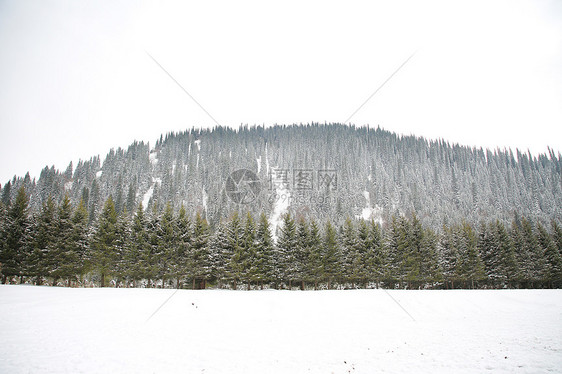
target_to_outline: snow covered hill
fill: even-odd
[[[562,365],[562,290],[428,291],[367,290],[349,291],[197,291],[162,289],[79,289],[26,286],[0,286],[1,373],[357,373],[515,373],[561,372]]]

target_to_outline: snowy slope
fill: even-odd
[[[388,291],[392,297],[382,290],[336,291],[202,291],[139,289],[74,289],[26,286],[0,286],[1,373],[336,373],[520,373],[561,372],[562,365],[562,290],[463,291]],[[412,318],[392,298],[399,302]]]

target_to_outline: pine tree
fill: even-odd
[[[8,221],[6,208],[2,202],[0,202],[0,252],[1,254],[3,250],[5,245],[5,237],[7,226]],[[0,275],[1,273],[1,265],[0,267]]]
[[[323,243],[319,227],[318,226],[314,219],[311,219],[310,225],[309,236],[309,251],[307,261],[307,273],[312,281],[314,282],[314,288],[318,290],[318,283],[322,281],[324,275],[323,266]]]
[[[544,254],[544,257],[546,261],[545,280],[551,288],[554,287],[560,287],[562,284],[562,260],[555,243],[545,227],[541,223],[537,223],[537,236],[539,244]]]
[[[410,226],[407,220],[403,217],[397,218],[393,216],[389,233],[388,234],[387,245],[389,257],[389,278],[394,282],[398,281],[401,287],[408,276],[412,277],[415,275],[410,267],[413,264],[414,260],[411,255],[410,250],[411,246],[410,241]]]
[[[440,263],[443,273],[446,288],[455,288],[455,284],[458,278],[458,266],[459,255],[457,245],[455,238],[455,230],[444,225],[439,244],[439,253]]]
[[[107,278],[112,272],[117,261],[118,252],[117,245],[117,216],[111,195],[105,202],[102,212],[99,217],[96,229],[93,236],[92,245],[92,261],[95,269],[100,275],[100,286],[105,288]]]
[[[388,276],[388,269],[387,256],[384,249],[383,236],[380,225],[371,220],[369,227],[368,236],[366,239],[360,239],[365,243],[360,245],[366,245],[367,251],[365,255],[366,256],[365,265],[366,276],[368,280],[375,280],[378,288],[380,282],[386,277]]]
[[[477,247],[485,267],[486,279],[488,281],[493,285],[498,284],[499,272],[499,259],[497,255],[497,247],[495,243],[495,233],[492,224],[481,223],[479,230],[479,234],[478,238]]]
[[[175,229],[175,224],[173,210],[171,203],[167,203],[163,214],[160,221],[158,238],[157,267],[157,275],[162,281],[162,287],[165,287],[167,277],[170,275],[171,261],[178,244],[177,232]]]
[[[227,234],[229,241],[226,253],[230,254],[227,270],[228,278],[233,281],[233,287],[236,291],[238,282],[243,278],[243,265],[245,254],[244,255],[243,234],[243,228],[237,213],[235,212],[232,216],[229,223]]]
[[[28,271],[27,267],[28,263],[27,260],[30,250],[30,246],[32,238],[30,220],[28,214],[28,207],[29,199],[23,186],[18,191],[15,201],[10,206],[8,211],[7,220],[5,227],[5,231],[2,236],[3,247],[0,250],[0,258],[2,277],[2,283],[5,284],[8,278],[14,276],[20,276],[20,282],[23,281],[23,277]]]
[[[215,278],[218,283],[218,287],[221,288],[223,283],[228,281],[230,278],[230,260],[233,255],[230,244],[230,239],[228,235],[228,225],[224,222],[220,222],[212,236],[209,245],[209,250],[211,269],[211,278]]]
[[[295,264],[295,275],[294,273],[295,280],[299,280],[301,284],[301,290],[304,290],[305,286],[305,281],[308,277],[307,270],[306,272],[307,260],[311,249],[310,246],[310,235],[309,226],[306,220],[302,216],[298,221],[296,231],[296,241],[294,250]]]
[[[116,287],[119,287],[122,281],[127,281],[127,271],[126,254],[127,250],[130,246],[131,230],[128,213],[126,209],[122,209],[122,213],[118,215],[115,227],[115,261],[113,264],[112,273],[114,274]]]
[[[521,281],[532,286],[541,281],[544,277],[545,261],[531,223],[528,219],[522,218],[519,224],[512,222],[511,236],[517,261],[520,267],[520,273]]]
[[[146,266],[149,260],[150,250],[149,236],[147,230],[147,221],[145,216],[144,209],[141,202],[138,206],[132,222],[131,231],[131,239],[128,243],[124,258],[126,265],[126,272],[125,274],[128,280],[133,283],[133,287],[136,287],[137,283],[144,278],[148,278]]]
[[[78,260],[77,253],[73,250],[72,235],[74,229],[72,219],[72,209],[70,199],[66,194],[58,209],[58,213],[56,219],[55,236],[55,245],[49,253],[51,269],[51,276],[53,279],[53,285],[56,285],[58,279],[62,278],[67,280],[69,286],[74,274],[74,265]]]
[[[519,270],[515,254],[514,248],[512,244],[511,239],[504,224],[499,221],[496,221],[495,226],[495,236],[497,245],[496,250],[500,257],[499,260],[499,274],[503,282],[509,287],[513,284],[513,282],[519,278]]]
[[[260,283],[263,288],[263,282],[267,282],[272,279],[273,275],[272,262],[272,258],[274,249],[274,245],[270,227],[267,217],[264,213],[261,213],[256,235],[256,244],[255,248],[256,252],[256,265],[257,273],[256,280],[260,282]]]
[[[157,204],[152,204],[152,210],[147,224],[148,244],[148,252],[143,256],[145,259],[144,268],[144,272],[148,287],[155,287],[154,280],[158,278],[159,262],[161,253],[159,248],[160,244],[160,235],[161,231],[160,226],[161,222],[161,218],[158,212]]]
[[[50,276],[54,268],[57,264],[52,253],[55,250],[57,239],[56,206],[50,196],[43,204],[39,215],[35,221],[34,230],[35,234],[32,246],[32,252],[28,259],[30,275],[35,277],[35,283],[41,285],[46,277]]]
[[[290,214],[286,213],[283,217],[283,220],[277,244],[277,262],[280,269],[280,277],[282,281],[288,282],[290,290],[292,287],[292,281],[298,276],[296,252],[297,242],[297,235],[295,222]]]
[[[362,281],[364,288],[367,288],[367,283],[374,275],[375,268],[374,263],[374,254],[372,250],[371,235],[370,237],[369,227],[364,219],[360,219],[357,230],[357,253],[361,263],[361,270],[358,274],[358,278]]]
[[[463,222],[460,231],[461,246],[459,248],[459,270],[461,278],[466,282],[469,282],[471,288],[475,288],[475,283],[485,279],[485,274],[484,265],[481,259],[478,251],[476,234],[472,228],[467,222]]]
[[[436,283],[440,283],[442,280],[442,271],[439,265],[437,250],[437,246],[438,240],[436,234],[431,230],[422,228],[422,236],[419,249],[420,275],[421,275],[417,282],[421,282],[420,287],[424,285],[431,286]]]
[[[257,266],[256,237],[256,227],[252,216],[249,211],[246,216],[243,234],[243,246],[244,258],[242,262],[242,269],[243,276],[247,281],[248,290],[250,290],[252,281],[258,281],[259,268]]]
[[[330,289],[332,284],[336,278],[339,272],[338,261],[339,254],[338,251],[337,235],[334,226],[328,221],[327,221],[324,233],[322,263],[323,277],[328,283],[328,289]]]
[[[133,212],[135,208],[135,202],[136,198],[135,193],[135,186],[131,183],[129,186],[127,196],[126,204],[125,206],[128,212],[133,213]]]
[[[182,203],[177,217],[175,221],[175,225],[174,229],[176,238],[176,242],[175,247],[172,252],[171,265],[171,271],[170,273],[172,277],[176,278],[176,287],[179,288],[182,281],[187,274],[187,268],[189,265],[189,261],[191,250],[191,238],[192,232],[191,222],[183,204]]]
[[[87,272],[90,260],[89,245],[89,237],[88,214],[84,200],[81,200],[74,212],[72,219],[73,230],[71,235],[72,239],[72,250],[75,254],[74,261],[72,265],[72,269],[71,274],[82,282],[83,275]]]
[[[190,262],[191,274],[193,282],[193,287],[195,290],[197,281],[199,281],[199,288],[205,288],[210,274],[210,259],[208,247],[209,233],[209,227],[207,221],[201,217],[201,213],[197,212],[194,222],[193,229],[193,235],[191,255]]]
[[[352,282],[353,285],[360,280],[363,272],[363,262],[358,249],[358,245],[354,225],[350,218],[347,218],[344,223],[340,237],[340,243],[341,253],[340,266],[341,276],[345,279]]]
[[[4,186],[2,189],[2,196],[0,199],[0,203],[1,203],[7,208],[9,208],[11,204],[11,192],[12,186],[11,181],[8,181]]]
[[[551,221],[552,237],[557,248],[560,256],[562,257],[562,229],[558,223],[553,220]]]

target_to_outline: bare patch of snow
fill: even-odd
[[[143,197],[142,204],[145,211],[148,207],[148,204],[153,195],[154,191],[154,183],[144,195]]]
[[[98,170],[100,171],[96,172],[96,178],[100,178],[102,176],[103,172],[102,170]]]
[[[259,174],[261,170],[261,156],[260,156],[256,158],[257,166],[257,174]]]
[[[143,197],[142,204],[145,211],[148,207],[149,202],[153,195],[155,186],[157,185],[160,186],[162,182],[161,178],[157,177],[152,177],[153,184],[152,185],[144,195]]]
[[[277,181],[272,178],[272,182],[275,187],[273,196],[274,200],[274,207],[273,212],[270,219],[272,231],[272,235],[275,242],[277,241],[277,231],[282,221],[283,214],[287,212],[290,202],[291,194],[282,181]]]
[[[152,165],[155,166],[158,162],[157,153],[156,151],[149,153],[149,159]]]
[[[369,220],[373,220],[378,223],[382,225],[383,224],[382,213],[382,208],[376,204],[373,208],[371,205],[370,194],[367,190],[363,191],[363,195],[366,201],[366,206],[362,210],[361,214],[355,217],[359,219]]]
[[[204,186],[202,189],[202,200],[203,208],[205,212],[205,216],[207,216],[207,206],[208,196],[206,192]]]
[[[270,170],[270,167],[268,157],[268,145],[266,142],[265,147],[265,157],[266,169],[266,173],[269,177]]]

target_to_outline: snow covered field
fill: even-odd
[[[514,373],[562,372],[562,290],[452,291],[388,291],[403,307],[411,317],[383,290],[334,291],[232,291],[210,290],[202,291],[146,289],[75,289],[27,286],[0,286],[0,373],[393,373]]]

